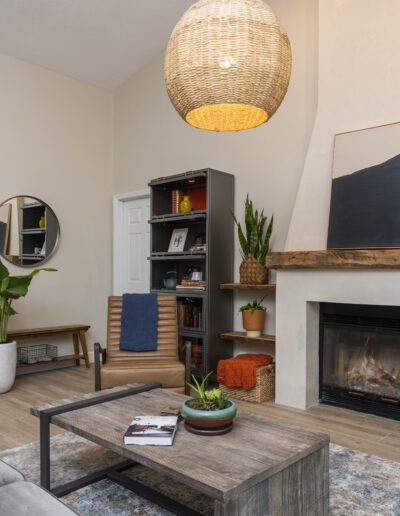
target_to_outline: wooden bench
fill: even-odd
[[[90,329],[90,325],[72,325],[68,326],[59,326],[30,329],[15,330],[8,333],[10,339],[18,341],[25,339],[71,335],[72,337],[74,348],[74,354],[58,357],[55,361],[59,362],[66,361],[75,360],[76,365],[80,366],[80,359],[83,359],[87,368],[90,368],[90,364],[87,347],[86,332]],[[33,365],[23,364],[17,364],[17,367],[30,367]],[[80,351],[80,345],[82,350],[82,354]]]

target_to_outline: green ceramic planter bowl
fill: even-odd
[[[229,400],[231,403],[230,407],[221,410],[211,411],[205,411],[191,408],[187,404],[189,400],[185,400],[181,406],[181,413],[185,420],[186,429],[191,432],[203,435],[219,435],[229,432],[232,428],[232,424],[237,412],[237,406],[233,401]]]

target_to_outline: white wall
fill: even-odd
[[[78,323],[90,324],[92,328],[89,337],[90,344],[97,339],[104,341],[106,321],[106,299],[111,290],[111,204],[112,182],[112,97],[110,93],[4,55],[0,55],[0,175],[0,200],[22,194],[35,196],[48,203],[56,213],[61,225],[61,243],[59,249],[47,266],[59,269],[58,273],[45,273],[34,279],[28,297],[17,302],[18,315],[11,319],[11,328],[32,327]],[[14,274],[23,274],[25,270],[8,265]]]
[[[215,133],[196,130],[182,121],[172,106],[166,92],[163,77],[163,54],[136,74],[115,92],[115,193],[143,189],[151,178],[207,167],[214,168],[232,173],[236,179],[236,212],[241,218],[245,196],[248,191],[258,208],[264,207],[268,215],[274,213],[276,222],[273,243],[274,250],[283,249],[296,193],[307,150],[317,104],[317,0],[273,0],[269,3],[281,20],[288,32],[293,48],[293,72],[288,94],[279,110],[269,123],[253,130],[236,133]],[[270,312],[267,323],[267,331],[274,334],[274,304],[272,300],[267,302]],[[238,295],[236,305],[236,328],[242,328],[237,308],[248,299],[248,295]],[[240,258],[237,246],[236,253],[236,272],[238,277]]]
[[[397,0],[321,0],[319,12],[319,104],[317,117],[295,205],[285,248],[289,250],[309,250],[326,248],[330,199],[334,134],[383,124],[400,120],[400,57],[399,34],[400,4]]]
[[[289,250],[309,250],[326,248],[329,213],[334,134],[378,125],[400,120],[400,57],[399,36],[400,3],[396,0],[321,0],[319,28],[319,102],[317,116],[295,205],[285,248]],[[276,329],[277,349],[277,403],[305,409],[318,401],[318,337],[319,301],[331,302],[398,305],[400,297],[399,272],[387,270],[283,270],[277,274],[277,325]]]

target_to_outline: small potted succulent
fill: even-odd
[[[11,341],[8,337],[8,326],[9,318],[17,313],[12,306],[12,302],[18,298],[26,296],[33,277],[43,270],[48,271],[55,271],[55,269],[36,269],[27,275],[21,276],[10,276],[8,269],[7,269],[0,260],[0,394],[9,391],[12,387],[15,381],[17,357],[16,346],[16,341]]]
[[[264,328],[266,313],[266,308],[261,305],[262,302],[265,296],[259,301],[255,300],[244,305],[240,307],[240,311],[242,314],[243,326],[246,331],[246,335],[249,337],[259,337],[261,334]]]
[[[227,433],[232,429],[233,421],[237,411],[237,407],[235,403],[227,398],[219,389],[206,390],[205,385],[212,372],[211,370],[200,382],[192,374],[193,383],[188,383],[188,386],[197,393],[198,397],[185,400],[182,404],[181,409],[181,413],[185,420],[185,426],[188,431],[196,434],[213,436]]]

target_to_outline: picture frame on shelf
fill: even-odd
[[[168,250],[169,253],[179,253],[183,252],[186,242],[188,232],[188,228],[175,228],[172,233],[170,242]]]

